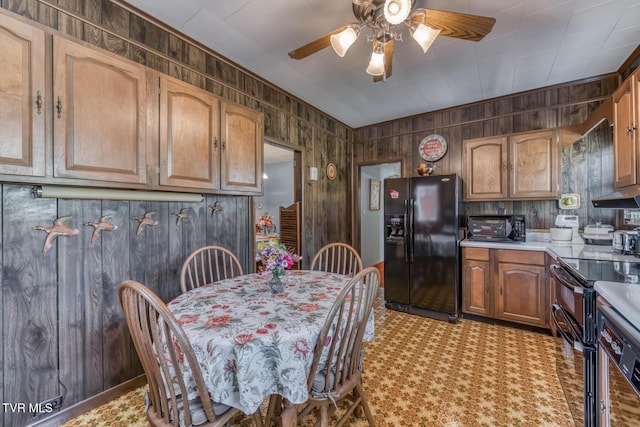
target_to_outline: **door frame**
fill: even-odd
[[[288,143],[284,141],[270,137],[265,136],[263,139],[263,144],[266,143],[288,149],[293,150],[293,164],[294,194],[293,203],[300,202],[300,217],[304,219],[304,188],[303,184],[304,180],[304,169],[303,167],[305,154],[302,147]],[[248,224],[250,229],[250,236],[255,236],[255,208],[252,208],[250,214],[250,224]],[[300,221],[300,234],[301,238],[300,245],[300,257],[304,252],[304,221]],[[252,249],[250,253],[255,254],[255,238],[252,238],[250,245]],[[251,207],[255,206],[253,200],[253,195],[251,198]],[[264,195],[264,186],[262,194]],[[263,168],[264,171],[264,163]]]
[[[389,163],[400,163],[400,177],[403,177],[404,166],[405,160],[399,156],[395,158],[386,159],[383,161],[379,160],[358,162],[354,165],[356,173],[354,175],[352,193],[354,195],[353,199],[352,218],[352,246],[361,254],[361,211],[362,207],[360,206],[361,194],[361,182],[362,166],[370,166],[381,165]],[[381,200],[383,200],[383,196],[381,196]],[[380,209],[384,209],[382,205]]]

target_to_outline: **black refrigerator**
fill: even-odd
[[[386,308],[393,309],[457,323],[460,310],[460,270],[459,227],[461,223],[462,181],[456,174],[431,176],[385,179],[384,184],[384,237],[384,295]]]

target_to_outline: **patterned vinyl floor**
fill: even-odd
[[[381,297],[376,304],[376,337],[374,342],[366,344],[364,387],[378,426],[441,426],[445,427],[502,426],[574,426],[555,372],[554,342],[550,335],[468,320],[453,324],[385,309]],[[143,412],[144,386],[63,425],[66,426],[147,426]],[[367,426],[366,420],[352,418],[351,426]],[[239,426],[252,425],[247,419],[239,419],[233,424]],[[312,413],[305,421],[304,425],[313,425]]]

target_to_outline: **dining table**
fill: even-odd
[[[246,414],[253,414],[267,397],[277,394],[283,397],[282,426],[296,426],[296,405],[308,400],[307,376],[311,367],[315,344],[333,303],[349,280],[350,276],[318,271],[292,270],[287,272],[284,292],[275,294],[271,292],[267,283],[271,276],[259,273],[249,274],[219,281],[196,288],[180,295],[168,303],[168,307],[181,325],[191,344],[201,368],[205,382],[213,400],[242,410]],[[374,337],[373,312],[367,321],[363,341],[372,341]],[[193,384],[188,366],[182,366],[187,384]],[[188,387],[189,399],[196,398],[195,387]]]

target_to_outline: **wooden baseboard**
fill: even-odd
[[[145,374],[143,374],[100,393],[89,398],[46,418],[36,421],[27,427],[56,427],[83,414],[123,395],[147,383]]]

